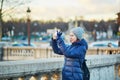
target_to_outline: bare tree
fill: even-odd
[[[19,7],[25,4],[26,3],[30,2],[30,0],[0,0],[0,42],[3,34],[3,23],[2,25],[3,21],[3,17],[7,15],[3,15],[6,13],[11,13],[9,12],[12,11],[14,8]],[[10,15],[11,14],[9,14],[9,15]]]

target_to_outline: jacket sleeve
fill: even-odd
[[[85,46],[83,46],[76,48],[69,48],[67,47],[62,39],[63,38],[59,38],[57,41],[58,44],[62,52],[66,57],[73,58],[81,58],[79,57],[84,58],[86,51],[86,50]]]
[[[63,55],[62,51],[60,50],[57,44],[56,40],[51,39],[51,45],[54,52],[55,53],[61,55]]]

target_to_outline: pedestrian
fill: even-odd
[[[85,39],[83,38],[84,30],[82,27],[76,27],[72,29],[71,30],[69,34],[70,36],[70,40],[71,44],[69,45],[65,44],[64,40],[61,37],[62,33],[60,32],[54,33],[52,37],[52,46],[54,53],[61,55],[64,55],[64,65],[62,71],[62,80],[83,80],[83,76],[82,75],[83,73],[81,69],[81,65],[85,58],[86,52],[88,48],[88,45]]]
[[[112,47],[112,43],[110,41],[108,44],[108,47]]]
[[[109,44],[108,42],[108,47],[113,47],[111,41]],[[108,52],[111,56],[112,52],[110,49]]]

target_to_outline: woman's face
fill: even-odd
[[[70,32],[70,42],[73,43],[77,41],[77,38],[73,32]]]

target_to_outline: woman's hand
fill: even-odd
[[[57,39],[57,32],[53,33],[52,37],[54,41],[55,40]]]
[[[56,31],[58,32],[53,33],[52,37],[54,41],[55,40],[56,40],[61,37],[62,33],[63,32]]]
[[[62,34],[62,32],[61,31],[57,31],[57,38],[60,38]]]

